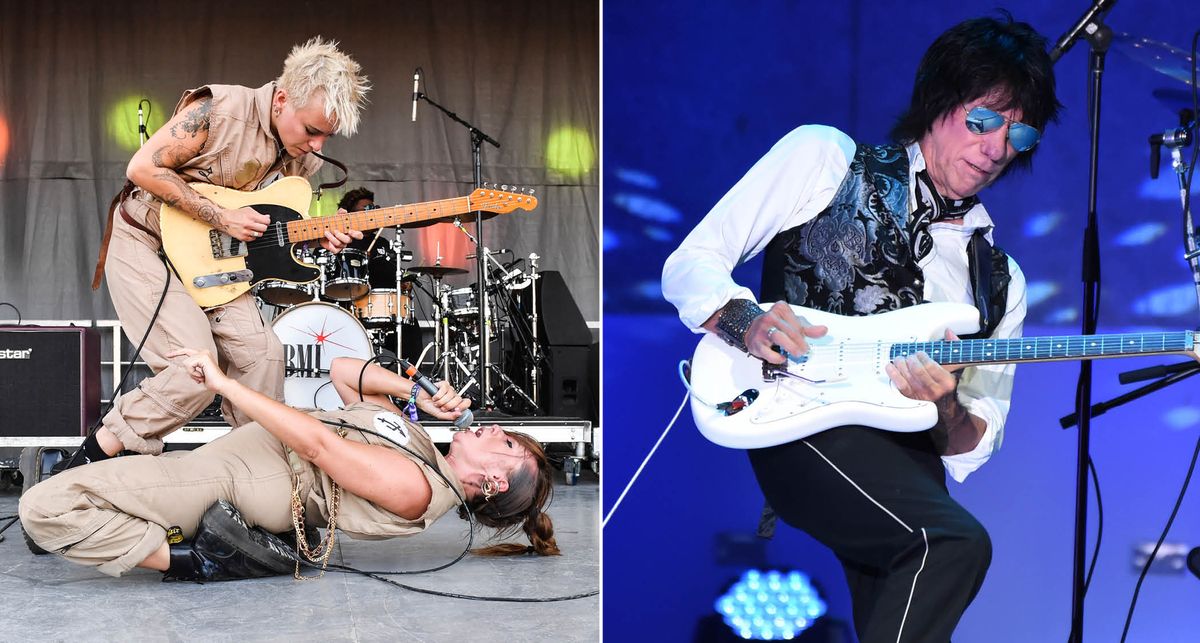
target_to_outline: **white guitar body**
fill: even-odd
[[[720,446],[743,449],[762,448],[801,439],[833,427],[853,424],[900,432],[924,431],[936,424],[937,412],[933,403],[906,398],[895,387],[883,368],[889,361],[889,349],[896,343],[942,339],[947,328],[960,335],[978,331],[979,312],[969,304],[930,303],[872,316],[846,317],[795,306],[795,313],[815,325],[828,325],[828,335],[809,340],[810,353],[789,359],[788,371],[796,376],[764,381],[762,361],[731,347],[713,334],[706,334],[697,347],[691,366],[692,411],[696,424],[705,437]],[[726,415],[711,405],[730,401],[749,389],[758,390],[758,398],[736,414]]]

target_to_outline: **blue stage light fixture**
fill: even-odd
[[[734,633],[743,639],[754,640],[791,640],[812,626],[816,620],[827,612],[827,606],[804,573],[793,571],[785,573],[774,570],[764,572],[751,568],[725,593],[716,600],[714,607]]]

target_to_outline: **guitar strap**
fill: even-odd
[[[106,227],[100,248],[91,286],[93,291],[98,289],[104,274],[108,248],[111,238],[115,213],[119,210],[123,219],[132,226],[156,238],[158,235],[138,222],[126,212],[123,203],[128,198],[136,187],[131,181],[127,180],[121,191],[112,199],[108,212]]]
[[[969,275],[973,291],[974,303],[980,314],[980,332],[962,336],[962,339],[980,339],[990,337],[1000,322],[1007,308],[1007,300],[1008,286],[1011,279],[1008,268],[1008,259],[1004,251],[991,245],[985,236],[989,229],[981,228],[975,231],[967,247]]]
[[[323,155],[313,150],[313,155],[333,165],[341,170],[343,174],[342,178],[337,181],[329,183],[324,183],[320,184],[314,194],[319,200],[323,191],[327,188],[335,188],[345,184],[348,179],[348,170],[346,165],[335,159]]]

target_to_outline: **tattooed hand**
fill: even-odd
[[[218,217],[218,227],[227,234],[242,241],[247,242],[259,238],[265,232],[270,221],[269,217],[256,211],[249,207],[244,207],[236,210],[223,210]]]

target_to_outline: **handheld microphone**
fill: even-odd
[[[1072,47],[1079,37],[1086,33],[1089,35],[1095,33],[1099,26],[1099,20],[1116,4],[1116,0],[1093,0],[1092,6],[1086,11],[1080,20],[1059,39],[1049,54],[1052,65]]]
[[[405,375],[424,390],[431,395],[437,394],[438,390],[437,385],[427,377],[419,372],[412,364],[401,357],[399,363]],[[473,414],[470,409],[464,409],[462,413],[454,422],[455,430],[468,430],[473,420]]]
[[[411,118],[412,122],[416,122],[417,116],[417,105],[419,98],[419,86],[421,69],[417,68],[414,72],[413,81],[412,112]]]

